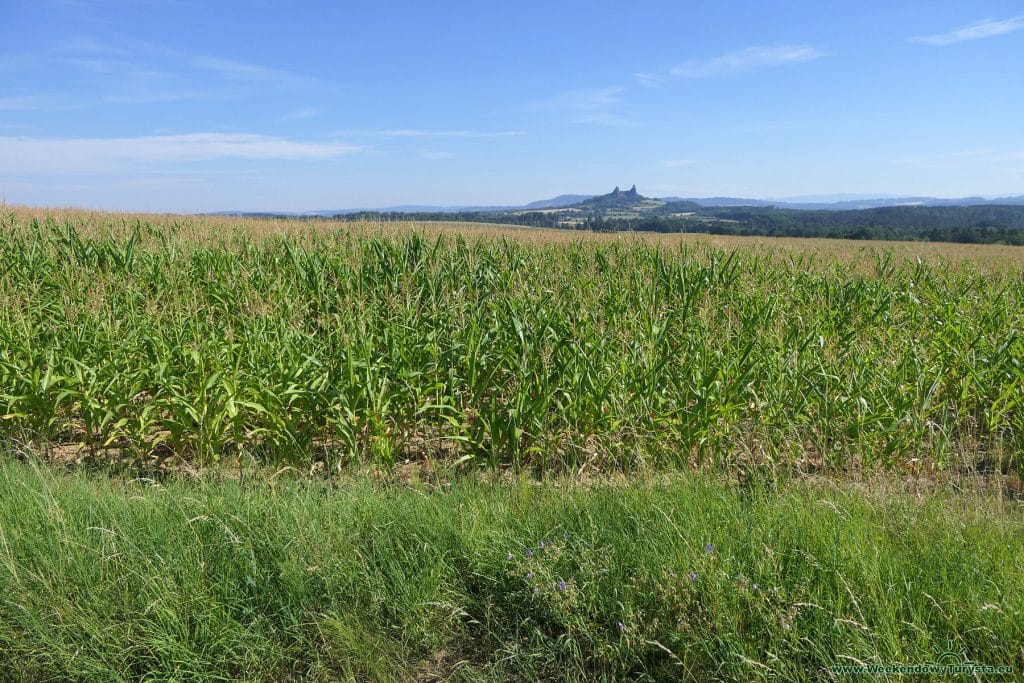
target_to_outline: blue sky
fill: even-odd
[[[594,2],[471,2],[291,3],[182,0],[8,0],[0,28],[0,190],[8,202],[140,210],[304,210],[408,204],[518,204],[563,193],[598,193],[635,183],[644,195],[782,197],[833,195],[1004,195],[1024,192],[1024,6],[1015,2],[688,2],[616,3]]]

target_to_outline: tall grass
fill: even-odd
[[[546,244],[412,232],[382,235],[337,231],[259,238],[242,229],[199,240],[175,220],[88,226],[83,219],[41,220],[9,213],[0,227],[0,428],[9,437],[44,444],[78,443],[98,459],[115,453],[145,460],[173,455],[201,463],[237,457],[305,465],[320,459],[332,468],[354,459],[385,464],[417,456],[498,466],[631,468],[643,464],[795,463],[826,468],[914,463],[941,468],[983,460],[989,467],[1018,467],[1024,429],[1024,341],[1021,337],[1024,270],[985,272],[972,265],[902,261],[882,254],[866,269],[827,259],[705,247],[587,242]]]
[[[970,496],[861,493],[801,485],[768,496],[703,479],[671,478],[586,487],[507,480],[495,482],[465,480],[437,491],[352,481],[336,486],[310,478],[255,483],[124,480],[29,467],[0,459],[0,680],[400,680],[832,680],[834,664],[932,663],[944,652],[960,652],[978,664],[1024,668],[1024,523],[1021,510]]]

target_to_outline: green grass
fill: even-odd
[[[351,479],[335,484],[283,474],[269,482],[124,480],[104,475],[52,470],[0,460],[0,680],[409,680],[434,676],[457,680],[828,680],[831,664],[933,661],[939,652],[964,649],[974,662],[1024,669],[1024,510],[968,495],[873,493],[828,485],[791,484],[774,493],[738,488],[713,478],[679,476],[597,483],[486,478],[466,479],[436,489]]]
[[[861,251],[836,258],[795,252],[546,236],[452,233],[251,221],[232,228],[226,220],[65,214],[60,220],[14,211],[0,215],[0,582],[0,680],[405,680],[439,678],[462,680],[823,680],[833,664],[928,662],[950,649],[983,664],[1024,668],[1024,513],[1018,503],[948,491],[918,497],[899,492],[889,471],[906,468],[948,482],[960,468],[1021,471],[1024,430],[1024,269],[958,262],[912,260]],[[808,467],[883,484],[881,489],[797,481],[769,490],[766,484]],[[409,461],[424,471],[462,474],[431,486],[396,485],[394,465]],[[89,464],[84,470],[19,464],[6,450]],[[569,472],[632,472],[621,479],[561,479]],[[386,482],[351,472],[390,472]],[[309,468],[329,476],[292,476]]]
[[[761,252],[581,240],[575,243],[338,231],[274,237],[241,229],[197,235],[185,223],[169,217],[151,223],[85,216],[43,221],[10,213],[0,219],[0,429],[7,437],[37,444],[80,443],[97,458],[127,455],[141,461],[172,455],[200,464],[235,458],[303,466],[321,458],[331,468],[353,460],[381,464],[426,457],[488,465],[572,470],[584,465],[629,469],[643,465],[732,465],[739,461],[786,465],[799,462],[837,471],[859,466],[899,466],[915,458],[938,469],[986,463],[986,467],[1019,468],[1024,434],[1024,270],[986,272],[974,265],[912,262],[881,255],[870,264]]]

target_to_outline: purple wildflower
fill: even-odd
[[[512,561],[513,560],[513,556],[511,552],[509,552],[507,556],[508,561]]]
[[[563,532],[563,541],[568,541],[568,534],[567,532]]]
[[[711,554],[709,553],[713,553],[715,549],[713,544],[707,544],[705,547],[705,552]]]
[[[525,553],[527,558],[533,558],[534,554],[532,550],[531,549],[527,549]]]
[[[537,593],[539,592],[539,588],[536,586],[534,586],[533,589],[533,593]]]
[[[689,572],[689,577],[691,581],[696,581],[698,577],[697,573],[694,571]]]
[[[559,580],[557,584],[557,587],[559,591],[565,591],[567,587],[567,584],[563,581]]]
[[[618,621],[616,625],[617,625],[618,630],[621,632],[625,630],[625,626],[622,621]]]
[[[526,577],[528,581],[532,581],[534,577],[534,573],[532,571],[527,573]]]

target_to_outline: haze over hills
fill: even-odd
[[[579,205],[588,207],[615,206],[619,208],[653,202],[668,204],[687,202],[703,207],[773,207],[784,209],[842,211],[902,206],[943,207],[993,205],[1024,205],[1024,195],[989,198],[974,196],[959,198],[942,198],[923,196],[896,196],[843,198],[851,195],[838,195],[792,198],[776,200],[721,196],[709,197],[686,197],[670,196],[658,198],[644,197],[638,193],[635,186],[625,192],[617,188],[607,195],[564,194],[522,205],[400,205],[374,208],[370,207],[310,210],[303,212],[270,212],[224,211],[212,212],[219,215],[333,216],[365,212],[410,213],[447,213],[521,211],[570,208]]]
[[[958,198],[942,198],[923,196],[864,196],[826,195],[777,199],[759,199],[736,197],[710,197],[702,198],[662,197],[665,202],[688,201],[704,206],[713,207],[754,206],[814,210],[830,210],[837,211],[876,208],[892,206],[969,206],[989,204],[1012,205],[1024,204],[1024,195],[989,198],[974,196]]]
[[[1024,198],[944,200],[933,198],[887,198],[880,207],[873,200],[853,199],[830,204],[757,201],[738,198],[689,199],[644,197],[634,186],[624,192],[617,186],[611,192],[560,206],[576,196],[557,198],[525,207],[422,211],[389,210],[333,213],[333,218],[349,220],[410,220],[483,222],[558,229],[600,231],[683,232],[759,236],[828,237],[852,239],[915,240],[980,243],[1024,244]]]
[[[1024,195],[990,198],[976,196],[960,198],[942,198],[919,196],[906,196],[848,199],[839,199],[832,201],[796,198],[776,201],[735,198],[714,198],[689,200],[705,206],[773,206],[781,208],[842,211],[849,210],[878,208],[894,206],[963,206],[992,205],[1024,205]]]
[[[535,201],[522,207],[525,209],[535,209],[558,208],[568,207],[592,198],[594,195],[563,194],[550,199]]]

